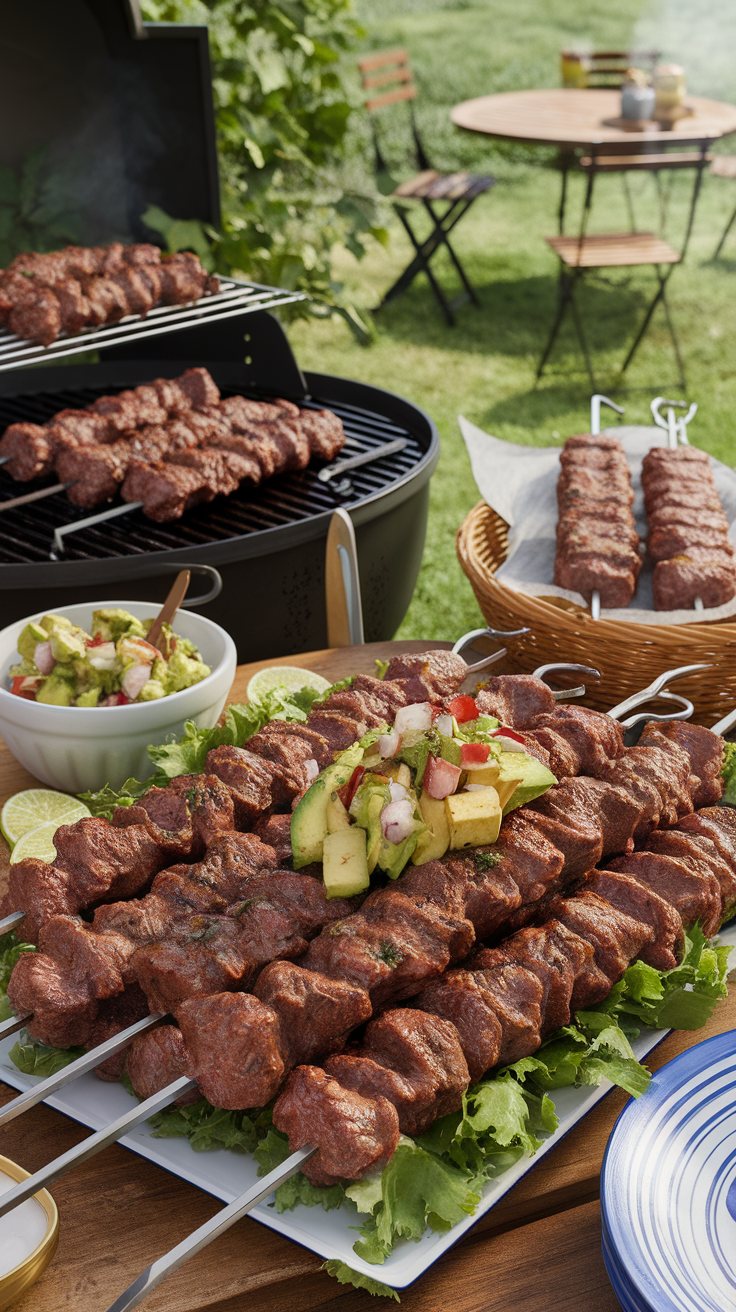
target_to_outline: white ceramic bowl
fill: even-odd
[[[235,674],[237,659],[235,644],[225,630],[204,617],[188,611],[178,611],[174,624],[175,631],[195,644],[212,673],[194,686],[153,701],[114,707],[64,707],[27,700],[8,692],[10,666],[18,662],[17,640],[26,623],[43,618],[43,611],[0,630],[0,733],[17,760],[41,782],[66,793],[102,788],[106,783],[118,788],[127,778],[147,779],[155,769],[146,751],[148,744],[159,744],[181,732],[187,719],[206,729],[214,726],[223,708]],[[103,601],[59,608],[55,612],[91,632],[92,612],[103,607],[121,607],[140,619],[153,618],[158,610],[151,602]]]

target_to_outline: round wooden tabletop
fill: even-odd
[[[666,129],[654,123],[640,131],[628,131],[620,127],[620,92],[616,90],[594,89],[540,89],[494,94],[466,101],[451,110],[451,121],[461,128],[507,139],[537,144],[550,144],[562,147],[591,147],[598,144],[633,143],[643,140],[653,144],[710,142],[736,132],[736,105],[688,95],[684,104],[695,112],[678,121],[672,128]]]

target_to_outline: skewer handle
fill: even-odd
[[[139,1305],[168,1275],[222,1234],[241,1218],[246,1215],[282,1183],[293,1176],[318,1150],[308,1144],[294,1153],[282,1164],[242,1194],[165,1255],[151,1264],[109,1308],[107,1312],[128,1312]]]
[[[59,483],[50,487],[36,490],[16,497],[0,503],[0,513],[37,501],[66,490],[72,484],[68,483]]]
[[[6,1104],[0,1111],[0,1127],[6,1124],[76,1079],[94,1069],[103,1061],[119,1052],[130,1044],[134,1038],[156,1027],[163,1018],[163,1014],[152,1014],[133,1024],[71,1063],[58,1072],[41,1081],[33,1087]]]
[[[182,1095],[197,1087],[196,1081],[187,1077],[181,1077],[142,1103],[107,1127],[90,1136],[0,1197],[0,1218],[75,1166],[84,1162],[163,1109]]]
[[[408,439],[400,438],[354,456],[345,459],[324,467],[318,472],[317,479],[323,483],[328,483],[338,475],[372,462],[380,458],[400,453],[408,444]]]

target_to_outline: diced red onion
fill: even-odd
[[[517,741],[516,738],[511,738],[501,734],[494,734],[495,741],[500,743],[503,751],[511,752],[526,753],[526,745],[522,742]]]
[[[381,813],[381,825],[384,838],[392,844],[397,845],[404,841],[414,830],[414,817],[412,804],[409,799],[389,802]]]
[[[461,775],[461,769],[442,759],[429,756],[423,779],[423,787],[430,796],[437,800],[441,800],[455,792]]]
[[[39,671],[43,675],[49,675],[52,671],[56,663],[53,654],[50,641],[44,641],[36,644],[34,651],[34,662]]]
[[[318,775],[320,771],[318,762],[313,758],[309,758],[304,763],[305,774],[307,779],[310,784]]]
[[[150,678],[151,674],[151,665],[137,664],[128,667],[122,678],[122,689],[130,700],[134,701]]]
[[[392,802],[408,800],[409,796],[408,792],[404,785],[392,779],[389,784],[389,789]]]
[[[436,718],[434,727],[441,733],[451,738],[453,734],[453,717],[447,713],[443,713]]]
[[[387,759],[396,755],[399,749],[401,739],[399,731],[395,727],[390,733],[380,736],[377,741],[376,745],[381,759]]]
[[[422,731],[429,730],[432,726],[432,708],[430,703],[426,702],[411,705],[400,708],[396,714],[394,728],[400,735],[410,730],[415,731]]]

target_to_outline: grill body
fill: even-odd
[[[269,314],[257,314],[132,345],[128,356],[93,364],[6,374],[0,385],[0,431],[17,420],[43,422],[61,408],[84,406],[97,397],[163,375],[173,377],[192,365],[206,363],[224,395],[239,392],[251,396],[288,395],[304,406],[333,408],[343,421],[348,440],[344,456],[379,447],[399,436],[409,439],[405,450],[353,471],[346,495],[316,479],[317,468],[276,477],[255,490],[243,490],[187,512],[180,521],[158,526],[138,511],[67,537],[64,558],[50,560],[54,528],[89,515],[71,505],[63,493],[0,515],[0,612],[3,626],[28,614],[78,602],[130,597],[160,602],[171,583],[171,571],[186,563],[216,566],[225,582],[221,595],[202,607],[202,613],[230,631],[242,662],[325,647],[327,641],[324,584],[325,541],[333,509],[341,505],[351,514],[357,538],[366,641],[391,639],[406,612],[417,580],[425,539],[430,477],[439,456],[439,438],[432,420],[418,407],[383,389],[329,375],[300,373],[280,326]],[[24,489],[0,470],[0,500],[8,499]]]

